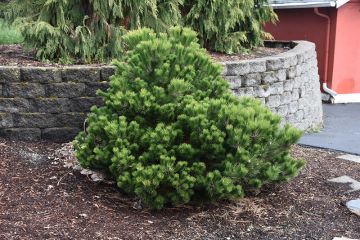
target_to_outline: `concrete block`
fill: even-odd
[[[89,112],[92,106],[99,106],[103,105],[103,103],[102,98],[98,97],[82,97],[78,98],[74,98],[70,100],[70,111],[73,112]]]
[[[27,99],[21,98],[0,98],[0,112],[10,113],[23,112],[31,112],[35,110],[35,109]]]
[[[250,71],[250,65],[248,61],[241,61],[237,62],[226,62],[227,70],[227,75],[230,76],[236,76],[248,74]]]
[[[0,129],[0,137],[6,138],[12,140],[32,141],[39,141],[41,138],[41,130],[37,128],[4,128]]]
[[[40,83],[44,83],[61,82],[61,72],[59,68],[55,67],[23,67],[20,69],[21,77],[21,81],[28,82]]]
[[[41,137],[43,140],[47,140],[55,142],[61,142],[59,143],[72,141],[81,130],[80,128],[46,128],[41,131]]]
[[[38,83],[10,83],[4,85],[3,94],[3,95],[7,97],[26,98],[34,98],[41,97],[45,96],[45,90],[43,85]]]
[[[62,71],[62,77],[63,81],[74,82],[80,83],[97,82],[101,81],[101,75],[100,77],[101,68],[99,67],[88,67],[80,66],[78,67],[74,66],[70,66],[72,67],[65,67]]]
[[[21,128],[47,128],[61,126],[61,124],[57,119],[56,115],[44,113],[14,113],[13,116],[14,127]]]
[[[245,87],[257,86],[261,84],[261,74],[259,73],[250,73],[249,75],[248,73],[244,79],[244,83],[243,81]]]
[[[20,68],[19,68],[15,66],[0,66],[0,83],[6,83],[19,82],[20,80]]]
[[[84,83],[73,83],[67,82],[69,83],[61,83],[47,84],[46,87],[46,96],[49,97],[69,98],[73,98],[77,97],[84,96],[85,90],[86,87]]]
[[[243,78],[242,76],[225,76],[225,78],[228,82],[230,86],[230,89],[235,90],[241,87],[242,86]],[[96,90],[93,90],[93,92],[96,92]],[[91,93],[90,95],[92,95]]]

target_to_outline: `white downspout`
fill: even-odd
[[[328,70],[329,58],[330,38],[331,20],[329,16],[325,14],[321,13],[320,13],[318,8],[314,8],[314,10],[315,14],[326,19],[327,21],[326,45],[325,58],[324,77],[323,85],[322,85],[324,92],[328,93],[331,97],[331,102],[334,103],[335,101],[335,97],[337,94],[335,91],[327,87]]]

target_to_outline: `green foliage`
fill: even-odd
[[[160,209],[166,204],[186,203],[199,197],[212,200],[241,197],[249,189],[258,188],[268,183],[287,180],[297,174],[304,162],[293,159],[289,154],[289,147],[299,139],[301,132],[289,126],[280,127],[280,117],[273,114],[256,100],[248,98],[239,99],[232,95],[227,82],[221,76],[221,66],[214,64],[197,42],[196,33],[186,28],[174,27],[166,34],[157,35],[151,30],[147,29],[132,31],[123,38],[129,49],[123,60],[114,62],[118,69],[116,75],[112,77],[109,89],[105,92],[99,92],[104,101],[104,107],[93,107],[87,119],[88,125],[86,131],[78,135],[74,144],[77,157],[83,167],[102,170],[114,176],[119,187],[129,193],[134,194],[153,208]]]
[[[149,0],[143,1],[131,0],[26,0],[12,0],[3,10],[5,15],[8,20],[13,21],[19,26],[28,46],[36,49],[38,58],[42,60],[51,60],[69,63],[76,61],[85,62],[103,62],[120,56],[122,52],[122,45],[120,40],[126,30],[142,27],[150,27],[158,31],[163,31],[170,26],[178,22],[180,15],[178,7],[182,0]]]
[[[123,46],[120,40],[127,30],[136,29],[143,27],[153,28],[157,33],[166,31],[170,26],[183,24],[194,29],[198,33],[201,45],[209,50],[230,53],[236,53],[246,49],[262,45],[264,39],[271,37],[263,29],[263,24],[269,21],[276,21],[276,16],[270,7],[266,6],[267,0],[199,0],[195,1],[185,0],[148,0],[144,1],[132,0],[13,0],[4,7],[0,7],[0,16],[5,15],[7,19],[18,24],[28,46],[36,49],[38,58],[44,60],[59,61],[63,63],[80,62],[101,62],[120,57],[122,53]]]
[[[228,53],[237,53],[243,50],[262,45],[264,39],[271,38],[271,35],[267,33],[263,30],[263,25],[267,22],[276,21],[277,17],[271,7],[267,6],[268,0],[229,0],[225,1],[221,0],[199,0],[195,1],[189,0],[185,0],[184,11],[186,14],[185,24],[194,29],[199,35],[200,41],[203,46],[210,50]]]
[[[12,26],[8,24],[2,19],[0,19],[0,45],[5,44],[17,44],[22,42],[23,40],[23,38],[19,32]]]

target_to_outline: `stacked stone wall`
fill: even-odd
[[[92,105],[102,105],[102,100],[95,95],[97,89],[107,89],[109,78],[115,71],[114,66],[80,66],[58,67],[32,67],[0,66],[0,137],[24,140],[48,140],[62,142],[70,140],[82,129],[86,116]],[[314,44],[307,42],[296,42],[296,46],[287,52],[275,56],[234,62],[223,62],[224,68],[224,76],[229,82],[234,94],[241,96],[251,96],[257,98],[276,113],[282,117],[283,122],[287,122],[301,129],[306,130],[319,127],[322,122],[321,98],[315,48]]]
[[[320,83],[318,71],[316,53],[314,44],[306,41],[298,41],[292,49],[288,51],[275,56],[235,62],[223,62],[225,78],[229,81],[231,88],[236,95],[241,96],[249,96],[257,98],[275,113],[279,114],[282,118],[284,123],[286,122],[302,130],[309,130],[319,128],[322,124],[322,119],[323,115],[321,101]]]

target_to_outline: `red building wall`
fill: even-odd
[[[350,2],[341,7],[337,10],[336,25],[335,40],[332,47],[333,49],[333,59],[330,63],[330,74],[331,88],[340,93],[360,93],[360,1],[350,1]]]
[[[316,44],[320,78],[322,82],[326,80],[329,87],[339,93],[360,93],[360,0],[353,0],[339,8],[319,8],[319,12],[330,16],[330,33],[329,37],[328,62],[325,61],[326,54],[327,26],[328,22],[327,19],[316,14],[313,8],[287,9],[276,10],[280,21],[276,25],[270,24],[266,25],[265,29],[273,35],[275,39],[282,40],[308,40]],[[327,80],[325,77],[325,67],[328,63]]]
[[[278,13],[279,21],[275,24],[277,25],[269,24],[266,25],[265,30],[271,33],[275,39],[280,40],[305,40],[313,42],[316,44],[317,57],[319,62],[318,66],[319,70],[320,78],[323,83],[324,79],[324,69],[326,46],[326,29],[327,23],[326,19],[319,16],[315,14],[313,8],[301,8],[299,9],[282,9],[276,10],[277,15]],[[329,14],[329,8],[324,8],[326,14]]]

